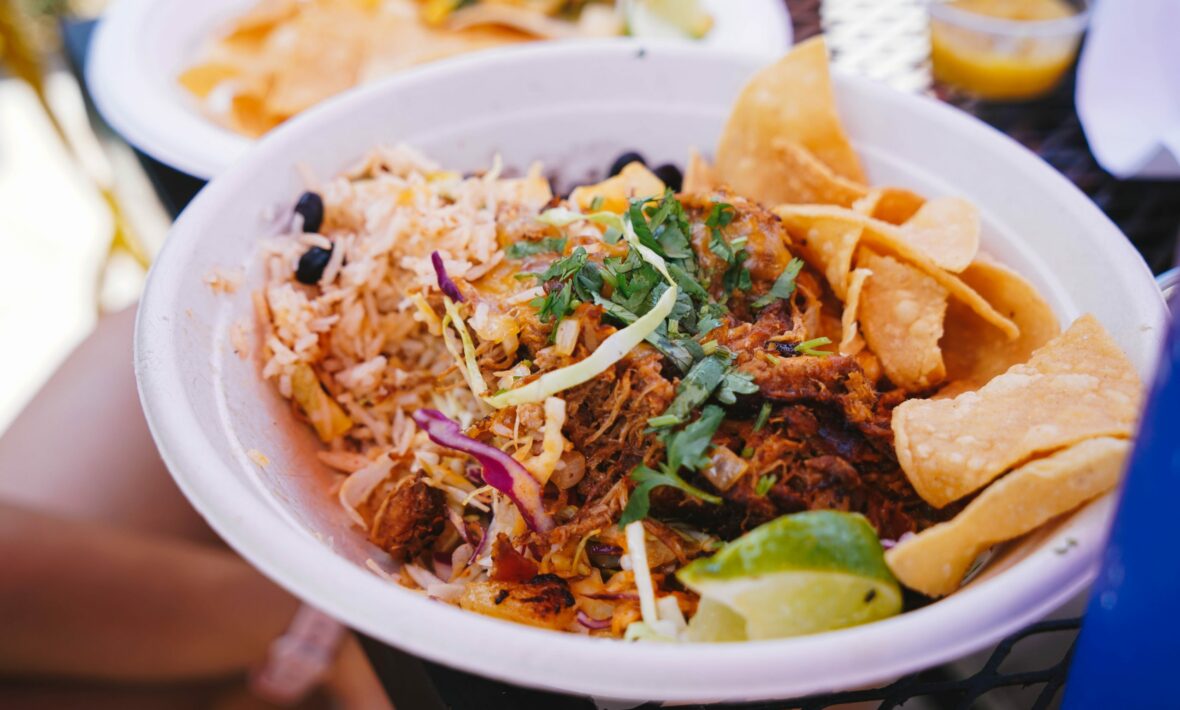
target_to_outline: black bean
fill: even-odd
[[[629,164],[633,162],[639,162],[640,164],[647,165],[642,155],[637,152],[631,151],[623,153],[617,157],[611,165],[609,171],[609,176],[614,176],[618,174]]]
[[[302,232],[313,233],[318,232],[322,226],[324,215],[324,208],[323,201],[320,195],[314,192],[309,191],[303,193],[298,200],[295,207],[295,213],[301,215],[303,219]]]
[[[797,344],[785,342],[776,342],[772,344],[779,354],[788,357],[794,357],[799,355],[795,348]]]
[[[664,164],[654,169],[653,172],[665,185],[671,188],[677,193],[682,189],[683,177],[681,170],[673,164]]]
[[[321,278],[332,254],[332,250],[319,247],[312,247],[301,256],[296,271],[296,279],[301,283],[309,285],[317,284]]]

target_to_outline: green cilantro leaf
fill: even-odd
[[[788,300],[794,293],[796,286],[796,279],[805,263],[798,258],[793,257],[767,293],[755,300],[751,305],[755,308],[764,308],[778,299]]]
[[[778,475],[768,474],[760,477],[755,486],[755,494],[760,497],[766,496],[767,494],[777,481]]]
[[[732,205],[718,202],[714,204],[709,216],[706,220],[706,225],[710,230],[709,248],[712,253],[725,262],[727,266],[722,278],[722,286],[727,294],[735,290],[748,291],[752,286],[752,279],[749,271],[744,265],[749,256],[748,252],[743,248],[744,240],[727,241],[723,234],[723,229],[732,223],[736,213]]]
[[[794,351],[799,354],[810,356],[824,357],[833,355],[834,353],[830,351],[821,350],[817,350],[818,347],[831,344],[832,342],[828,337],[820,337],[802,342],[794,346]]]
[[[737,394],[753,394],[759,392],[759,387],[754,383],[751,375],[731,369],[724,376],[716,392],[716,399],[725,404],[735,404]]]
[[[724,411],[719,407],[710,405],[703,410],[699,419],[679,431],[666,436],[666,461],[656,470],[641,464],[631,471],[630,477],[637,483],[619,520],[620,529],[630,523],[647,517],[650,506],[650,491],[659,486],[670,486],[711,504],[720,504],[722,499],[690,484],[678,475],[682,467],[694,472],[709,462],[704,454],[724,416]]]
[[[505,256],[510,259],[518,260],[542,253],[563,253],[567,241],[566,237],[547,237],[536,241],[526,240],[515,242],[505,249]]]
[[[768,420],[772,410],[772,406],[770,402],[766,400],[762,405],[753,427],[753,431],[758,432],[764,427]]]

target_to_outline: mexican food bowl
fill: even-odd
[[[261,374],[263,350],[252,330],[255,294],[268,278],[258,256],[259,240],[288,230],[291,206],[307,184],[299,175],[333,176],[350,169],[379,144],[407,143],[447,168],[469,174],[489,167],[497,156],[521,173],[536,160],[548,165],[562,189],[602,179],[604,161],[637,147],[654,163],[680,161],[692,146],[707,152],[726,128],[730,108],[758,67],[751,60],[653,44],[642,49],[587,45],[509,51],[480,61],[461,60],[413,73],[317,109],[267,138],[250,157],[208,187],[179,220],[150,281],[137,333],[137,370],[147,416],[169,467],[196,506],[231,544],[280,584],[360,630],[433,660],[512,682],[605,697],[683,700],[770,698],[865,684],[962,655],[1055,608],[1089,581],[1110,511],[1104,498],[1006,547],[965,586],[939,601],[863,626],[799,637],[726,644],[633,643],[534,629],[456,609],[389,582],[390,567],[330,495],[339,476],[317,462],[322,445],[313,430],[295,419],[290,405]],[[836,77],[835,104],[871,184],[890,185],[921,195],[965,195],[979,206],[982,249],[1029,280],[1063,326],[1088,312],[1107,330],[1142,378],[1150,372],[1164,306],[1144,264],[1108,220],[1060,176],[1010,141],[947,108],[854,80]],[[590,99],[577,87],[593,81],[611,88]],[[810,218],[798,210],[779,219]]]

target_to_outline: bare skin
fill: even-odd
[[[131,708],[150,689],[150,707],[191,707],[195,686],[215,689],[220,700],[203,706],[262,707],[241,689],[245,675],[265,658],[270,643],[286,629],[299,603],[225,548],[185,501],[161,463],[140,410],[131,363],[132,310],[105,318],[92,335],[74,352],[0,440],[0,630],[0,677],[25,679],[19,683],[0,682],[0,707],[12,700],[23,707],[52,707],[80,683],[89,707],[104,707],[102,697]],[[340,707],[390,707],[355,641],[349,636],[325,685]]]

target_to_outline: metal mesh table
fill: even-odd
[[[921,82],[925,57],[906,41],[904,54],[885,63],[890,72],[876,76],[907,90],[926,90],[1010,135],[1053,165],[1095,201],[1132,241],[1156,273],[1173,264],[1180,218],[1180,182],[1119,181],[1103,171],[1090,154],[1074,108],[1072,75],[1049,97],[1019,105],[980,102]],[[912,707],[919,699],[926,708],[973,708],[988,693],[1001,688],[1033,686],[1037,689],[1030,708],[1051,707],[1064,683],[1073,647],[1038,671],[1004,671],[1005,662],[1019,645],[1047,635],[1076,634],[1080,619],[1042,621],[1002,641],[978,671],[963,676],[946,668],[936,668],[905,677],[884,687],[770,702],[707,706],[713,710],[727,707],[751,710],[792,707],[814,710],[852,703],[876,703],[879,708]],[[403,710],[454,708],[500,708],[518,710],[582,710],[596,707],[591,700],[510,686],[418,659],[371,639],[361,639],[394,704]],[[913,25],[914,0],[873,1],[855,0],[785,0],[791,12],[797,42],[821,32],[827,23],[833,32],[836,63],[846,70],[882,65],[865,60],[865,50],[857,45],[860,30],[847,25],[867,7],[878,26],[910,38],[924,28]],[[169,213],[177,215],[205,183],[140,154],[140,159]],[[68,51],[78,70],[83,63],[92,23],[73,23],[63,27]],[[888,52],[888,44],[873,39],[876,48]]]

